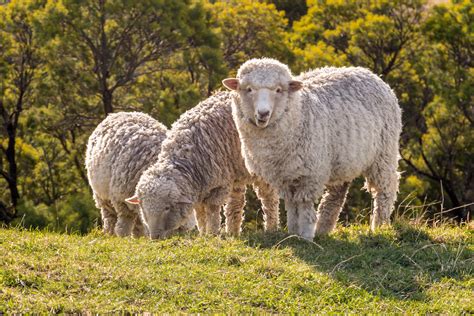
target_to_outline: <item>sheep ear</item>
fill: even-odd
[[[289,90],[290,92],[294,92],[300,90],[303,86],[303,81],[293,80],[289,82]]]
[[[179,202],[182,203],[191,204],[194,202],[192,201],[188,198],[184,197],[180,197],[180,198]]]
[[[136,205],[140,203],[141,202],[139,198],[135,195],[134,196],[126,199],[125,201],[130,204]]]
[[[228,79],[224,79],[222,82],[225,87],[230,90],[237,90],[239,85],[239,80],[236,78],[226,78]]]

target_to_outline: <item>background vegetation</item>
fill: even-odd
[[[401,190],[397,210],[419,218],[421,212],[434,221],[446,216],[460,221],[467,220],[474,206],[474,125],[473,86],[474,4],[468,0],[436,5],[419,0],[342,1],[338,0],[276,1],[147,0],[137,1],[115,0],[23,0],[19,1],[1,1],[0,10],[0,221],[50,229],[86,232],[98,224],[99,211],[95,209],[85,174],[83,160],[87,138],[95,127],[109,112],[135,110],[147,112],[169,126],[182,113],[221,87],[220,80],[234,74],[239,65],[248,58],[267,56],[289,63],[295,74],[313,67],[355,65],[369,68],[381,76],[396,92],[403,110],[404,130],[401,141]],[[341,222],[366,221],[370,208],[370,199],[367,193],[360,191],[363,181],[359,178],[353,185]],[[255,223],[259,206],[250,192],[246,220]]]

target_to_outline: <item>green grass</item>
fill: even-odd
[[[339,229],[329,237],[317,238],[313,244],[282,234],[247,233],[239,239],[210,237],[182,236],[154,242],[144,239],[124,239],[108,237],[96,232],[83,236],[13,229],[0,229],[0,312],[108,312],[112,311],[133,312],[236,312],[305,313],[343,312],[440,313],[474,313],[474,281],[473,274],[474,258],[473,233],[468,227],[412,227],[402,223],[370,234],[366,225]]]

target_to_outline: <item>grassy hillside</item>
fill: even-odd
[[[333,236],[316,239],[314,244],[278,233],[274,234],[250,233],[238,239],[189,236],[181,236],[157,242],[107,237],[98,232],[83,236],[16,230],[0,230],[0,312],[97,312],[114,311],[253,312],[304,313],[327,312],[419,312],[474,313],[473,290],[474,245],[472,232],[467,227],[415,228],[399,224],[371,235],[365,225],[339,229]]]

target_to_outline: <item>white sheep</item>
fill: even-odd
[[[140,236],[145,233],[142,223],[138,215],[138,207],[125,204],[125,199],[133,195],[137,183],[141,174],[152,164],[156,161],[161,150],[161,145],[166,136],[167,128],[151,117],[143,113],[135,112],[109,114],[97,127],[91,135],[88,142],[85,161],[89,182],[93,191],[93,196],[97,207],[101,210],[104,232],[121,236],[128,236],[132,234],[132,227],[134,236]],[[194,226],[193,222],[189,222],[188,228]]]
[[[399,136],[401,131],[401,111],[394,93],[380,78],[366,69],[357,67],[338,68],[330,67],[310,71],[294,78],[287,66],[275,60],[265,58],[249,60],[240,67],[236,78],[224,79],[223,84],[233,91],[233,117],[240,135],[245,162],[248,169],[278,189],[286,204],[289,232],[311,240],[316,233],[323,234],[330,232],[335,226],[340,212],[343,206],[350,182],[359,175],[365,175],[367,189],[371,192],[375,202],[371,223],[372,230],[384,223],[389,223],[398,188],[399,175],[397,171],[398,163]],[[327,189],[316,214],[314,210],[314,203]]]
[[[246,185],[253,182],[258,186],[257,194],[262,201],[267,230],[277,229],[278,223],[278,211],[279,197],[271,187],[251,176],[246,169],[242,155],[239,137],[231,114],[231,98],[229,92],[220,92],[210,97],[182,115],[174,124],[162,146],[158,161],[143,173],[136,188],[135,196],[128,199],[128,203],[139,204],[142,211],[141,213],[148,227],[151,238],[163,238],[171,234],[191,216],[193,207],[195,209],[198,228],[201,233],[218,234],[221,226],[220,209],[227,202],[224,211],[226,218],[226,230],[228,234],[239,235],[241,227]]]

